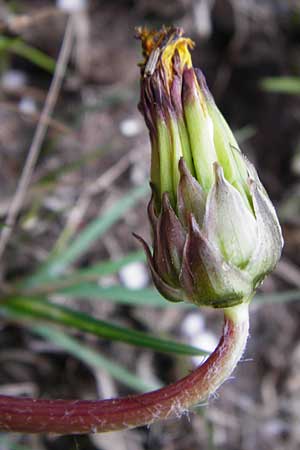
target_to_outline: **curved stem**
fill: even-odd
[[[241,357],[246,344],[249,326],[248,305],[244,304],[224,310],[225,321],[222,336],[216,349],[204,363],[184,378],[164,388],[148,393],[124,398],[92,401],[76,400],[48,400],[0,396],[0,431],[6,431],[36,433],[45,433],[52,432],[62,434],[100,432],[119,430],[149,424],[159,420],[171,417],[179,417],[192,406],[207,399],[230,375]]]

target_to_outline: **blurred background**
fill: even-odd
[[[300,448],[300,59],[300,0],[119,0],[97,0],[23,1],[0,1],[0,284],[0,393],[51,398],[104,398],[146,390],[171,382],[187,373],[204,357],[194,347],[210,352],[215,348],[223,321],[219,311],[199,311],[165,302],[153,289],[140,247],[130,233],[135,232],[150,240],[146,214],[150,152],[147,130],[138,111],[140,45],[134,38],[134,28],[139,25],[154,27],[173,24],[183,27],[197,44],[193,54],[194,65],[202,69],[217,103],[232,127],[243,151],[254,164],[278,211],[285,238],[284,254],[274,273],[266,279],[251,307],[251,334],[246,353],[233,376],[206,405],[199,405],[195,413],[139,429],[105,435],[71,436],[34,436],[0,433],[0,450],[109,450],[200,450],[295,450]],[[145,348],[144,332],[156,337]],[[122,327],[113,338],[112,324]],[[28,162],[29,148],[35,157]],[[132,338],[131,329],[141,332]],[[42,112],[47,97],[48,110]],[[37,125],[41,135],[35,136]]]

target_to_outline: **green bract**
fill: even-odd
[[[182,30],[171,28],[158,32],[138,31],[144,48],[145,63],[141,64],[142,71],[140,108],[149,129],[152,149],[151,174],[152,197],[148,209],[149,217],[153,232],[153,254],[145,242],[140,238],[146,251],[154,282],[161,294],[171,301],[187,300],[199,305],[210,305],[216,307],[228,307],[241,303],[250,297],[267,274],[273,270],[280,256],[283,243],[280,226],[274,208],[253,167],[242,154],[227,123],[218,109],[207,87],[203,74],[192,66],[189,50],[193,45],[192,41],[182,36]]]

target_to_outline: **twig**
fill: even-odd
[[[10,102],[0,101],[0,106],[10,111],[15,112],[20,115],[22,119],[27,120],[33,122],[37,122],[40,120],[41,116],[40,112],[22,112],[19,106],[14,104]],[[65,134],[74,134],[74,131],[69,127],[63,123],[62,123],[57,120],[47,117],[46,122],[47,126],[57,132]]]
[[[56,8],[44,8],[39,11],[35,12],[31,14],[16,15],[11,15],[9,11],[4,11],[3,17],[1,18],[0,27],[0,32],[11,32],[17,34],[21,34],[29,28],[41,23],[41,22],[57,16],[61,16],[64,12],[60,9]]]
[[[57,62],[56,68],[44,106],[29,150],[28,154],[15,194],[8,212],[6,221],[0,237],[0,259],[4,252],[13,230],[17,216],[20,210],[30,182],[38,157],[41,147],[49,125],[49,118],[52,114],[56,103],[71,51],[73,39],[73,19],[71,15],[68,21],[61,49]]]

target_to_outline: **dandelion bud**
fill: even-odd
[[[145,59],[141,66],[141,100],[139,106],[149,130],[152,150],[151,163],[151,176],[152,196],[148,209],[149,217],[153,233],[153,253],[143,240],[154,282],[161,294],[171,301],[187,300],[198,305],[210,305],[216,307],[227,307],[239,304],[249,299],[266,275],[273,270],[280,256],[283,243],[280,226],[274,208],[253,167],[241,152],[231,130],[216,105],[200,70],[193,68],[189,50],[194,47],[194,43],[183,35],[182,30],[177,28],[165,28],[158,32],[150,32],[145,29],[138,29],[138,35],[141,40]]]

